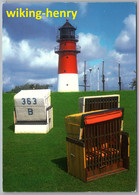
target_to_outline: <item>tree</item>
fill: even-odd
[[[48,84],[44,85],[36,84],[31,84],[27,83],[24,85],[18,86],[14,86],[16,87],[9,92],[16,93],[17,93],[22,90],[26,90],[31,89],[29,90],[34,89],[48,89],[50,87],[54,87],[52,85]]]
[[[129,88],[134,89],[136,90],[136,77],[135,77],[130,84],[131,87]],[[136,71],[133,72],[136,74]]]

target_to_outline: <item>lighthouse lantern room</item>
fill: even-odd
[[[78,78],[77,62],[77,58],[76,57],[77,53],[80,53],[80,47],[75,44],[79,41],[78,40],[77,36],[75,36],[75,32],[76,28],[71,25],[67,19],[65,24],[61,27],[59,28],[60,34],[61,35],[57,36],[57,42],[59,42],[59,44],[55,49],[55,54],[56,52],[59,56],[58,69],[58,91],[60,92],[64,92],[79,91]]]

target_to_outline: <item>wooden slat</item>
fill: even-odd
[[[107,140],[106,133],[106,121],[104,124],[104,155],[105,161],[105,165],[107,165],[107,161],[106,152],[106,144]]]
[[[86,166],[85,157],[85,147],[81,147],[83,146],[77,144],[76,142],[74,143],[75,142],[70,142],[70,139],[68,139],[67,144],[67,154],[68,172],[72,175],[84,181],[86,180],[85,175]]]
[[[115,162],[117,162],[118,156],[117,157],[118,153],[118,151],[117,153],[118,149],[117,140],[118,142],[117,138],[119,138],[117,136],[118,130],[118,126],[117,122],[118,124],[118,119],[114,121],[116,121],[115,127],[116,127],[115,133],[115,137],[116,143],[115,142],[116,146],[116,151]]]
[[[94,138],[95,136],[94,143],[94,168],[96,168],[96,160],[97,162],[96,155],[96,147],[97,139],[96,141],[97,136],[96,138],[97,134],[97,124],[94,124]]]
[[[98,124],[97,129],[97,156],[98,162],[97,160],[98,164],[98,167],[100,167],[100,163],[99,152],[100,148],[99,143],[100,145],[100,140],[99,129],[100,129]]]
[[[69,142],[66,142],[67,150],[67,168],[69,174],[70,172],[70,170],[69,163],[70,165],[69,160]]]
[[[116,108],[120,107],[120,96],[118,95],[114,96],[94,96],[89,98],[84,97],[85,99],[85,112],[93,110],[103,109],[107,109]]]
[[[100,167],[102,167],[102,123],[99,130],[100,140],[100,150],[99,148],[100,154]]]
[[[119,155],[118,154],[120,160],[121,156],[121,141],[120,128],[121,120],[118,120],[118,139],[116,139],[120,142],[118,143]]]
[[[16,124],[16,113],[14,109],[13,113],[14,117],[14,124]]]
[[[107,126],[108,130],[108,149],[110,148],[110,123],[109,121]],[[110,165],[110,151],[108,150],[108,165]]]
[[[93,125],[91,125],[91,134],[92,140],[91,145],[92,149],[91,147],[92,155],[92,160],[91,158],[92,162],[92,167],[93,173],[94,175],[94,166],[95,164],[94,159],[95,161],[94,154],[95,140],[95,126]]]

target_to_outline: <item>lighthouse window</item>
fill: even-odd
[[[71,30],[71,36],[74,36],[75,34],[74,30]]]
[[[69,56],[65,57],[68,58],[68,57]]]
[[[68,84],[65,85],[68,86]]]

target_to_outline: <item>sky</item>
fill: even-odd
[[[50,89],[57,92],[58,63],[58,55],[54,53],[54,49],[59,43],[56,42],[56,37],[58,33],[58,28],[64,24],[68,18],[70,23],[77,28],[76,33],[79,38],[78,45],[81,46],[81,53],[77,55],[79,85],[83,85],[84,61],[86,61],[87,81],[88,86],[87,90],[98,90],[98,66],[99,68],[99,87],[102,91],[102,62],[104,59],[105,90],[119,90],[118,81],[118,65],[120,62],[120,71],[122,82],[122,89],[126,90],[130,89],[130,84],[136,75],[134,71],[136,71],[136,3],[130,2],[125,2],[123,3],[11,3],[3,3],[3,22],[2,45],[3,79],[3,90],[8,91],[12,89],[16,86],[22,85],[29,83],[50,84],[54,86]],[[38,20],[34,17],[8,17],[6,11],[14,11],[18,9],[40,11],[45,12],[47,7],[51,11],[77,11],[77,14],[74,20],[71,14],[67,17],[47,17],[43,15],[41,19]],[[80,91],[84,91],[83,87],[80,86]],[[89,68],[93,68],[90,73]]]

